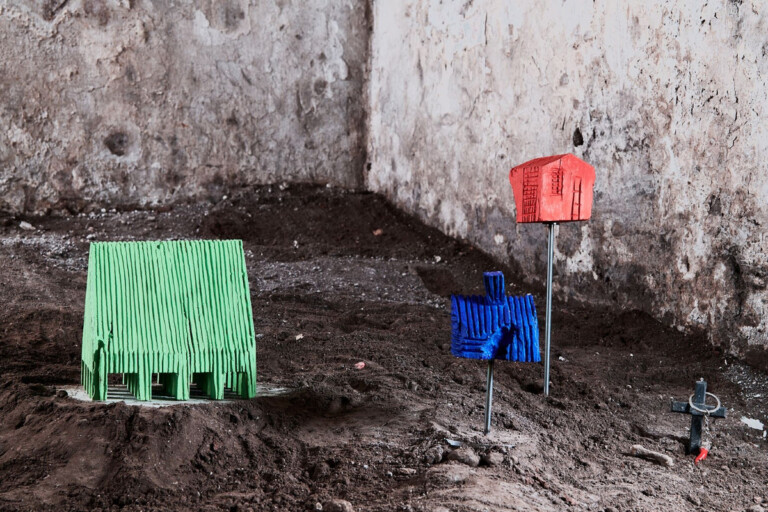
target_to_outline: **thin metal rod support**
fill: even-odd
[[[485,423],[485,427],[484,432],[487,436],[491,429],[491,413],[492,405],[493,383],[494,361],[492,358],[488,362],[487,379],[486,402]]]
[[[550,374],[550,352],[551,330],[552,300],[553,264],[555,237],[555,227],[558,223],[548,223],[548,243],[547,266],[546,299],[545,347],[545,362],[544,385],[544,395],[549,396]]]

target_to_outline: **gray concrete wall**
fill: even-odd
[[[645,310],[682,329],[705,329],[715,342],[757,359],[768,342],[765,314],[768,241],[768,175],[766,168],[768,134],[768,5],[755,1],[650,0],[641,2],[570,0],[559,2],[488,0],[463,1],[395,0],[375,2],[370,91],[369,187],[450,234],[468,239],[498,257],[510,261],[533,281],[545,276],[545,227],[514,224],[515,209],[507,175],[509,168],[533,157],[571,152],[595,165],[597,173],[594,213],[591,222],[560,226],[556,259],[556,300],[589,299]]]
[[[0,0],[0,210],[39,212],[64,206],[150,204],[211,196],[215,198],[240,185],[286,181],[329,183],[350,187],[361,185],[365,146],[364,79],[369,37],[366,3],[337,0],[278,1],[218,0],[170,1],[131,0]]]

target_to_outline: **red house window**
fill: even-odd
[[[562,167],[552,171],[551,178],[551,194],[556,195],[563,196],[563,185],[564,175]]]
[[[538,193],[539,171],[538,167],[524,169],[523,174],[523,215],[527,222],[533,222],[535,218]]]

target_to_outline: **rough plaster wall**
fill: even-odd
[[[270,1],[224,0],[167,1],[133,0],[0,0],[0,210],[43,211],[52,208],[105,204],[156,203],[211,196],[220,198],[230,187],[287,180],[338,184],[350,187],[361,186],[365,155],[364,78],[369,41],[366,3],[347,0]]]
[[[597,181],[593,219],[588,223],[563,225],[559,227],[556,272],[558,301],[573,297],[617,303],[623,308],[640,308],[682,328],[704,329],[714,342],[739,351],[758,363],[768,342],[765,314],[768,242],[763,233],[768,223],[766,149],[768,138],[768,5],[755,1],[650,0],[642,2],[571,0],[559,2],[488,0],[396,0],[375,2],[372,48],[369,187],[451,234],[467,238],[501,258],[507,258],[533,280],[545,275],[546,234],[543,225],[514,225],[515,208],[507,176],[510,166],[538,156],[571,151],[597,167]]]

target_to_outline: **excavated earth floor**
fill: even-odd
[[[534,292],[543,323],[543,290],[521,286],[521,279],[474,248],[447,237],[396,211],[379,196],[321,188],[276,187],[258,189],[226,199],[157,210],[96,211],[31,218],[0,216],[0,510],[320,510],[340,510],[338,500],[347,500],[356,511],[596,510],[609,511],[768,510],[768,445],[757,421],[748,426],[741,418],[766,422],[768,386],[765,376],[708,347],[704,335],[685,335],[666,328],[641,312],[579,304],[555,294],[551,398],[542,395],[542,365],[497,363],[492,435],[482,436],[485,372],[482,362],[454,358],[449,352],[449,293],[482,293],[482,270],[507,270],[508,293]],[[258,379],[266,393],[254,399],[141,408],[129,402],[91,403],[70,395],[80,376],[80,345],[89,240],[173,239],[185,238],[237,238],[244,239],[258,346]],[[728,418],[713,423],[711,456],[698,467],[684,451],[689,417],[669,412],[671,399],[686,399],[701,376],[728,408]],[[673,457],[673,468],[628,455],[635,443]],[[454,453],[445,439],[470,445]]]

